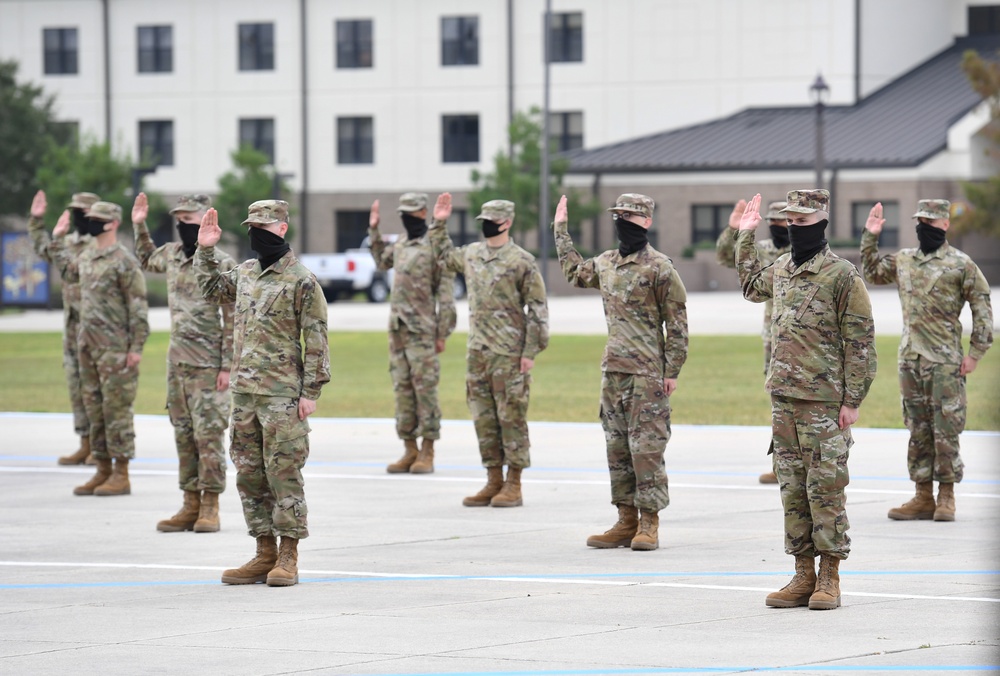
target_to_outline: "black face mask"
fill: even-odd
[[[769,230],[774,244],[778,249],[782,249],[788,247],[790,242],[788,231],[790,226],[769,225]]]
[[[624,257],[641,250],[648,244],[648,230],[623,218],[615,218],[614,223],[618,239],[620,243],[619,250],[620,255]]]
[[[924,254],[928,254],[932,253],[942,246],[946,240],[946,232],[941,229],[924,222],[918,222],[916,226],[916,231],[919,243],[919,247]]]
[[[104,228],[107,223],[108,222],[99,220],[87,218],[86,221],[86,227],[85,234],[89,234],[93,237],[97,237],[105,232]]]
[[[408,239],[412,240],[420,238],[427,232],[428,227],[425,220],[421,218],[413,216],[407,213],[402,213],[401,216],[404,227],[407,233]]]
[[[80,235],[84,235],[88,234],[87,221],[88,220],[82,209],[74,208],[71,212],[72,224],[76,231]]]
[[[825,219],[817,223],[803,226],[789,224],[788,230],[793,260],[798,267],[812,258],[826,247],[825,230],[829,221]]]
[[[502,224],[494,221],[483,219],[481,223],[482,230],[484,237],[489,238],[495,237],[501,234],[500,228]]]
[[[258,253],[258,257],[263,271],[275,263],[290,250],[288,243],[280,236],[262,228],[251,226],[248,230],[252,250]]]
[[[177,227],[182,243],[182,248],[186,256],[190,258],[195,252],[197,248],[198,233],[200,229],[200,225],[196,223],[190,223],[178,222]]]

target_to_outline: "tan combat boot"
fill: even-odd
[[[933,495],[933,485],[931,481],[916,483],[916,495],[901,506],[889,510],[888,517],[894,520],[929,520],[934,518],[936,506]]]
[[[774,472],[768,472],[760,475],[759,478],[759,483],[764,484],[777,484],[778,480]]]
[[[618,504],[619,519],[611,528],[600,535],[594,535],[589,537],[586,542],[587,546],[598,548],[608,548],[629,547],[638,529],[638,509],[632,505]]]
[[[638,531],[631,542],[631,549],[638,551],[650,551],[658,548],[658,513],[644,510],[640,510],[640,514]]]
[[[202,533],[211,532],[217,532],[220,530],[219,511],[219,493],[205,491],[202,496],[199,513],[193,527],[194,532]]]
[[[274,567],[278,557],[276,540],[274,536],[269,535],[256,537],[257,547],[255,557],[237,569],[227,569],[220,578],[223,583],[235,585],[244,584],[252,584],[266,581],[268,574]]]
[[[954,483],[939,483],[939,489],[937,499],[936,507],[933,514],[933,521],[955,521],[955,508]]]
[[[161,532],[179,532],[192,530],[199,516],[200,500],[200,493],[197,491],[183,491],[183,504],[180,510],[174,515],[168,519],[162,520],[157,523],[156,529]]]
[[[129,460],[124,458],[116,458],[114,461],[114,469],[110,477],[106,482],[94,489],[94,495],[100,496],[130,495],[130,484],[128,470]]]
[[[297,549],[298,539],[285,536],[281,536],[280,547],[276,566],[266,575],[266,585],[271,586],[291,586],[298,583],[297,562]]]
[[[90,443],[89,436],[85,435],[80,437],[80,448],[75,452],[69,455],[58,458],[57,463],[63,466],[85,464],[90,455]]]
[[[404,442],[404,455],[394,463],[388,465],[386,469],[387,473],[406,473],[410,471],[411,467],[417,459],[418,453],[416,442],[414,439],[406,439]]]
[[[470,507],[482,507],[489,506],[491,499],[499,493],[503,486],[503,468],[499,466],[487,468],[487,484],[476,494],[463,499],[463,505]]]
[[[809,555],[796,555],[795,560],[795,574],[789,583],[779,591],[769,594],[766,598],[766,605],[770,607],[787,608],[805,606],[809,604],[810,598],[816,588],[816,577],[814,557]]]
[[[410,473],[417,474],[434,473],[434,440],[430,439],[424,438],[421,445],[416,461],[410,467]]]
[[[516,467],[508,466],[506,479],[499,493],[491,499],[490,504],[493,507],[515,507],[523,505],[520,480],[522,468]]]
[[[820,559],[819,572],[814,593],[809,597],[808,606],[810,610],[824,610],[835,609],[841,605],[841,596],[839,584],[839,559],[827,554],[821,554]]]
[[[110,458],[96,459],[96,474],[88,481],[82,485],[74,488],[73,493],[80,496],[93,495],[96,488],[104,484],[112,476],[112,462]]]

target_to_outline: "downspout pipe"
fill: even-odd
[[[110,31],[109,0],[102,0],[103,46],[104,70],[104,75],[105,85],[104,89],[105,119],[105,141],[110,146],[112,142],[112,110],[111,112],[112,98],[111,64],[110,49]]]
[[[301,71],[300,94],[301,120],[301,154],[302,158],[301,177],[300,212],[301,242],[302,253],[309,251],[309,157],[308,79],[307,16],[307,0],[300,0],[300,51]]]

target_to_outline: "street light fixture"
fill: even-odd
[[[815,167],[816,178],[815,183],[817,188],[823,188],[824,160],[823,133],[823,112],[825,104],[829,97],[830,89],[820,73],[810,88],[810,94],[815,103],[816,114]]]

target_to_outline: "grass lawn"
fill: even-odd
[[[690,424],[769,425],[769,400],[763,389],[761,341],[755,336],[696,336],[691,339],[690,354],[672,401],[674,423]],[[604,340],[601,336],[553,336],[549,348],[537,358],[529,412],[530,420],[597,422],[601,356]],[[385,334],[377,332],[330,333],[332,381],[324,390],[316,415],[334,417],[393,417],[394,411]],[[0,411],[70,411],[62,367],[61,336],[55,333],[16,334],[0,334]],[[879,375],[862,407],[859,426],[902,428],[896,369],[897,336],[884,336],[876,339],[880,362]],[[1000,430],[1000,350],[990,350],[968,382],[968,429]],[[165,358],[169,334],[154,333],[145,347],[135,412],[161,414],[165,406]],[[464,382],[464,334],[455,334],[443,354],[440,396],[444,418],[467,419]]]

